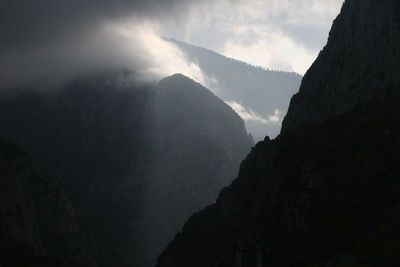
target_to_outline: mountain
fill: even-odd
[[[296,73],[291,72],[275,71],[253,66],[243,62],[223,56],[210,50],[188,44],[177,40],[164,38],[165,40],[177,46],[185,55],[189,61],[198,65],[206,77],[206,82],[216,95],[234,108],[245,121],[247,128],[256,141],[263,140],[266,135],[274,137],[279,133],[282,120],[287,111],[289,102],[292,95],[298,91],[302,76]]]
[[[284,124],[282,133],[274,141],[267,138],[255,146],[242,164],[238,176],[229,187],[222,190],[216,203],[193,215],[158,259],[157,267],[266,266],[398,266],[400,262],[400,228],[398,222],[400,218],[400,117],[400,99],[399,68],[394,62],[399,62],[400,4],[394,0],[346,0],[341,12],[333,24],[328,43],[304,78],[299,93],[293,97]]]
[[[155,133],[152,139],[157,152],[152,158],[154,165],[153,178],[147,187],[146,196],[143,207],[144,229],[140,231],[144,236],[154,264],[156,258],[173,238],[177,230],[181,229],[185,221],[194,213],[206,205],[215,202],[219,191],[230,183],[238,171],[238,167],[242,159],[253,144],[245,129],[243,121],[229,106],[204,87],[181,75],[174,75],[160,81],[156,89],[154,101]]]
[[[239,163],[253,144],[246,131],[243,120],[227,105],[204,87],[181,75],[174,75],[162,80],[156,85],[138,85],[131,81],[132,73],[122,72],[81,78],[70,82],[62,89],[51,91],[28,91],[12,96],[1,96],[0,101],[0,135],[25,147],[37,162],[40,169],[46,175],[57,178],[66,195],[70,199],[83,228],[94,238],[101,255],[113,266],[152,266],[157,256],[192,213],[204,206],[214,202],[219,191],[231,182],[238,170]]]
[[[38,171],[31,158],[23,149],[9,142],[0,139],[0,219],[0,265],[6,266],[107,266],[107,262],[100,261],[101,257],[90,237],[83,231],[76,216],[73,207],[54,179],[42,175]]]

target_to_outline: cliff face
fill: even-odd
[[[20,147],[0,139],[0,199],[0,264],[7,266],[106,266],[106,262],[100,261],[100,257],[96,248],[86,234],[82,230],[71,204],[54,180],[40,175],[33,164],[31,159]]]
[[[107,255],[115,266],[152,266],[157,256],[192,213],[215,200],[219,191],[230,182],[237,172],[240,161],[253,144],[244,127],[244,123],[234,111],[205,88],[191,80],[180,75],[169,77],[154,87],[145,88],[138,86],[119,88],[125,74],[121,76],[110,75],[76,80],[60,91],[32,93],[1,99],[0,111],[1,135],[22,145],[32,154],[43,172],[59,177],[60,183],[64,188],[85,228],[95,237],[101,253]]]
[[[292,128],[305,123],[317,123],[348,111],[361,102],[372,102],[378,99],[384,99],[389,98],[393,84],[400,85],[400,68],[398,61],[400,50],[400,7],[398,1],[358,0],[346,0],[343,6],[341,14],[337,17],[331,30],[328,43],[304,77],[299,92],[292,98],[288,112],[283,122],[282,131]]]
[[[399,5],[397,1],[369,1],[347,0],[334,24],[326,47],[304,78],[300,91],[292,100],[282,133],[277,139],[260,141],[241,164],[239,175],[232,184],[221,192],[217,202],[194,215],[158,259],[158,267],[271,266],[394,266],[400,264],[399,220],[400,198],[400,182],[398,178],[400,162],[400,121],[399,117],[400,91],[398,80],[400,76],[398,46],[399,26]]]

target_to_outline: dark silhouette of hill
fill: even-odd
[[[224,101],[240,103],[249,113],[253,112],[259,115],[259,119],[255,116],[251,119],[245,120],[246,126],[253,136],[255,140],[259,141],[263,139],[266,135],[274,137],[279,133],[281,125],[281,121],[286,113],[290,99],[294,93],[298,91],[302,76],[298,74],[291,72],[276,71],[250,65],[244,62],[229,58],[210,50],[188,44],[177,40],[164,38],[178,47],[186,56],[188,60],[197,64],[208,78],[208,82],[214,89],[214,93]],[[276,115],[276,110],[280,110],[279,121],[273,121],[268,117]]]
[[[0,263],[4,266],[108,266],[107,261],[101,257],[94,243],[83,230],[71,204],[54,179],[40,174],[29,155],[19,147],[9,142],[0,140],[0,232]]]
[[[341,12],[333,24],[328,43],[304,78],[299,93],[293,97],[284,125],[282,134],[274,140],[267,139],[258,143],[241,165],[239,175],[230,186],[222,190],[216,203],[193,215],[159,258],[157,267],[262,266],[398,266],[400,262],[400,228],[398,222],[400,218],[400,118],[400,97],[399,70],[395,62],[399,62],[400,6],[398,1],[356,0],[346,0]]]
[[[33,155],[43,173],[57,177],[71,202],[82,225],[95,240],[101,255],[113,266],[151,266],[157,256],[192,213],[215,200],[219,191],[230,182],[237,172],[239,163],[253,144],[245,129],[243,120],[226,104],[201,85],[181,75],[174,75],[163,80],[156,86],[121,85],[121,80],[130,80],[130,73],[93,76],[74,80],[62,89],[50,92],[30,91],[16,96],[0,98],[0,110],[1,136],[20,144]],[[67,266],[88,266],[79,263]]]

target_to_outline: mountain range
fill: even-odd
[[[400,66],[400,3],[396,0],[346,0],[332,27],[327,44],[302,80],[299,91],[295,86],[301,79],[300,75],[262,69],[174,40],[169,40],[182,50],[188,59],[197,64],[209,79],[208,84],[211,90],[179,73],[153,84],[138,83],[130,71],[117,71],[77,77],[51,91],[32,85],[9,94],[2,92],[0,99],[0,266],[58,266],[219,267],[312,266],[400,266],[400,117]],[[247,132],[244,119],[255,140],[264,139],[256,144]]]
[[[272,137],[276,137],[279,133],[282,121],[287,111],[290,99],[294,93],[298,92],[302,76],[296,73],[272,70],[254,66],[244,62],[229,58],[210,50],[192,45],[173,39],[169,39],[165,38],[165,40],[177,46],[184,54],[189,62],[198,65],[206,78],[206,85],[220,98],[232,107],[245,121],[246,127],[253,137],[255,141],[262,141],[266,135]]]
[[[193,215],[159,258],[157,267],[233,266],[251,267],[258,266],[398,266],[400,262],[400,229],[399,225],[400,195],[399,167],[400,159],[399,80],[400,74],[398,66],[400,42],[400,6],[397,0],[346,0],[332,27],[328,43],[303,79],[299,92],[292,98],[288,113],[284,120],[281,134],[274,141],[268,138],[258,143],[242,163],[238,176],[229,187],[222,190],[216,203]]]

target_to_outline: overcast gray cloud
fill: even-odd
[[[13,47],[34,45],[43,41],[48,41],[53,42],[56,40],[63,39],[65,35],[72,37],[72,35],[77,35],[81,32],[89,33],[100,25],[105,21],[112,21],[117,22],[122,20],[135,18],[140,19],[159,19],[166,16],[172,16],[179,15],[184,10],[191,7],[194,2],[206,2],[206,0],[199,1],[181,0],[150,0],[148,1],[136,0],[41,0],[4,0],[1,5],[0,14],[1,46]]]
[[[197,66],[187,62],[178,49],[157,37],[157,27],[168,17],[178,18],[180,14],[184,14],[195,5],[204,3],[208,1],[166,0],[140,1],[136,0],[56,0],[5,0],[0,10],[0,87],[8,87],[19,86],[33,81],[51,85],[64,81],[77,75],[83,75],[99,71],[106,71],[118,68],[127,68],[133,70],[140,76],[147,74],[157,79],[174,71],[186,74],[201,82],[201,74]]]
[[[302,73],[307,69],[324,43],[331,23],[341,4],[342,0],[201,0],[153,0],[149,1],[129,0],[7,0],[2,2],[0,13],[0,87],[18,86],[33,81],[38,81],[50,83],[62,81],[78,75],[90,74],[95,71],[105,71],[117,68],[128,68],[144,79],[157,79],[175,72],[180,72],[206,84],[207,79],[196,65],[187,61],[184,55],[174,46],[158,37],[162,35],[183,40],[218,51],[228,56],[244,60],[253,64],[277,69],[292,70]]]

